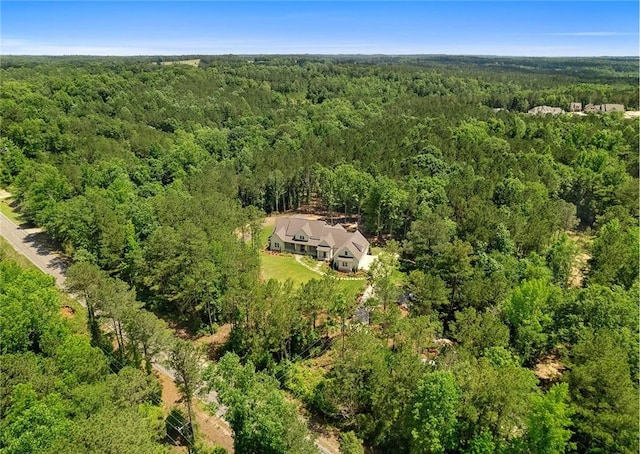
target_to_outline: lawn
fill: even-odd
[[[259,245],[261,250],[266,246],[270,236],[271,236],[274,227],[272,225],[270,226],[263,226],[262,230],[260,231],[259,238]]]
[[[312,279],[321,279],[323,275],[313,272],[296,261],[294,255],[275,255],[263,253],[260,254],[261,262],[261,272],[262,276],[265,280],[272,279],[283,282],[290,278],[293,282],[296,288]],[[339,285],[345,292],[347,296],[355,298],[365,288],[366,280],[339,280]]]
[[[8,198],[0,200],[0,212],[10,219],[15,224],[19,225],[25,222],[25,221],[20,213],[16,212],[14,208],[10,206],[13,200],[12,198]]]
[[[275,255],[264,253],[260,254],[261,262],[261,272],[262,276],[265,280],[274,279],[283,282],[290,278],[296,287],[314,278],[321,278],[321,275],[313,272],[296,261],[293,255]]]
[[[355,298],[362,292],[363,292],[366,284],[366,280],[340,280],[339,285],[344,291],[345,296],[348,298]]]

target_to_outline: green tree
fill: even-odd
[[[201,356],[200,351],[189,342],[184,340],[176,339],[169,353],[168,365],[174,370],[176,387],[182,396],[187,410],[188,421],[189,425],[186,437],[189,449],[195,444],[195,432],[193,412],[193,399],[202,384],[202,375]]]
[[[341,454],[364,454],[365,452],[362,444],[362,440],[357,437],[353,431],[348,431],[340,434],[340,450]]]
[[[566,383],[553,385],[545,395],[534,395],[531,411],[528,418],[527,439],[527,446],[530,452],[550,454],[561,454],[574,448],[569,442],[572,433],[568,428],[571,424],[571,409],[568,403],[569,390]]]
[[[38,398],[31,384],[18,384],[13,389],[11,400],[11,405],[3,421],[0,425],[0,444],[3,452],[20,454],[33,453],[52,452],[57,443],[67,435],[71,425],[70,421],[66,418],[66,413],[62,399],[56,394],[51,394],[42,400]]]
[[[156,356],[164,349],[169,342],[170,333],[168,330],[165,322],[154,315],[154,314],[143,309],[139,309],[128,315],[125,321],[124,327],[133,349],[137,365],[140,361],[140,354],[141,352],[147,374],[151,374],[152,362]]]
[[[505,349],[494,347],[487,350],[479,360],[462,361],[454,365],[454,374],[462,392],[462,399],[458,416],[461,442],[470,441],[476,436],[486,431],[490,433],[494,442],[506,443],[519,438],[526,428],[530,407],[531,396],[537,393],[537,380],[533,372],[517,365],[516,360]]]
[[[456,431],[458,407],[461,400],[461,395],[454,376],[449,372],[438,371],[426,375],[418,385],[412,411],[411,446],[410,453],[442,453],[455,449],[457,442]]]
[[[459,239],[455,238],[453,242],[445,244],[441,248],[437,266],[440,275],[448,285],[451,291],[449,299],[452,305],[457,302],[460,287],[472,274],[472,268],[471,264],[473,249],[470,244]]]
[[[221,403],[229,407],[226,416],[234,432],[234,448],[236,452],[260,452],[268,454],[289,453],[311,454],[318,451],[309,434],[294,405],[286,399],[283,392],[279,390],[277,380],[263,373],[256,373],[251,362],[243,366],[238,356],[228,352],[217,364],[208,369],[205,375],[209,388],[217,390]]]
[[[101,379],[108,371],[108,367],[106,359],[101,350],[96,347],[92,347],[86,337],[77,334],[67,336],[63,343],[58,347],[54,355],[56,362],[60,369],[68,372],[64,376],[65,381],[71,386],[81,383],[93,383]]]
[[[478,357],[487,349],[493,347],[499,347],[506,348],[509,344],[509,328],[501,321],[499,317],[490,311],[482,312],[477,312],[474,308],[470,307],[455,313],[455,320],[449,324],[452,337],[458,341],[464,348],[471,352],[474,356]]]
[[[569,284],[569,280],[576,255],[577,255],[577,248],[574,242],[570,240],[566,234],[563,234],[553,243],[546,253],[547,263],[553,274],[555,284],[559,285],[564,288]]]
[[[382,305],[385,311],[387,306],[396,302],[399,295],[400,290],[394,281],[393,277],[398,268],[398,263],[397,250],[394,244],[391,244],[386,251],[380,253],[371,265],[368,273],[369,281],[373,289],[374,294],[376,298]]]
[[[572,405],[574,438],[578,450],[584,452],[609,452],[634,453],[638,451],[638,389],[632,378],[627,355],[628,351],[624,342],[620,342],[620,335],[612,330],[603,329],[596,331],[586,329],[582,334],[581,338],[573,347],[569,353],[570,371],[564,378],[568,382]]]
[[[620,285],[628,289],[638,280],[639,268],[638,258],[640,254],[639,228],[635,225],[624,230],[618,220],[614,219],[602,227],[592,245],[592,257],[589,261],[590,271],[588,281],[594,283]]]
[[[546,280],[526,280],[513,291],[512,295],[504,304],[502,312],[511,329],[513,343],[517,351],[528,364],[535,362],[549,347],[549,336],[553,323],[553,315],[561,297],[560,289],[551,285]]]
[[[16,178],[15,183],[18,188],[16,199],[20,205],[22,211],[27,218],[35,222],[39,225],[43,225],[51,217],[56,204],[68,197],[72,194],[72,188],[67,179],[57,168],[47,164],[33,163],[29,162]]]
[[[111,278],[107,278],[98,289],[96,293],[96,307],[100,312],[100,316],[109,319],[111,323],[118,347],[118,355],[121,363],[125,364],[125,334],[123,326],[133,312],[141,310],[142,304],[136,301],[136,297],[135,290],[131,289],[126,283],[118,279]]]
[[[412,300],[410,309],[413,314],[420,315],[428,315],[435,311],[438,312],[449,306],[448,293],[444,281],[439,277],[429,273],[425,273],[419,269],[409,272],[407,288],[412,295]]]
[[[59,307],[59,298],[53,286],[53,279],[36,270],[23,271],[17,264],[3,260],[0,264],[0,353],[5,354],[15,352],[23,352],[28,350],[39,351],[47,348],[45,342],[53,339],[48,335],[49,331],[56,332],[55,321]]]
[[[83,300],[87,309],[89,329],[92,337],[92,341],[95,345],[99,345],[99,328],[96,314],[97,294],[107,278],[106,274],[95,265],[90,263],[81,261],[75,263],[67,269],[65,287],[70,292],[78,294]]]

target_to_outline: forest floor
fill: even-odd
[[[575,288],[582,287],[585,275],[588,273],[588,262],[591,257],[589,250],[590,246],[593,241],[594,237],[581,232],[569,231],[568,230],[567,235],[574,243],[577,249],[577,254],[573,262],[569,280],[569,286]]]

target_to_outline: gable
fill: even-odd
[[[369,243],[359,231],[348,232],[339,224],[332,226],[318,220],[311,220],[301,217],[281,218],[277,219],[274,231],[282,241],[296,242],[297,241],[304,241],[307,245],[316,246],[316,245],[331,248],[338,246],[337,251],[339,252],[349,250],[349,257],[360,259],[368,249]]]

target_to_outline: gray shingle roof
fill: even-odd
[[[303,244],[313,246],[326,245],[330,247],[340,246],[335,249],[338,250],[347,247],[356,258],[360,259],[367,249],[369,244],[365,237],[358,231],[352,233],[347,231],[340,225],[330,226],[323,221],[315,220],[310,220],[303,217],[294,216],[290,217],[277,218],[274,229],[274,233],[285,242]],[[308,241],[295,240],[293,236],[302,231],[309,237]]]

